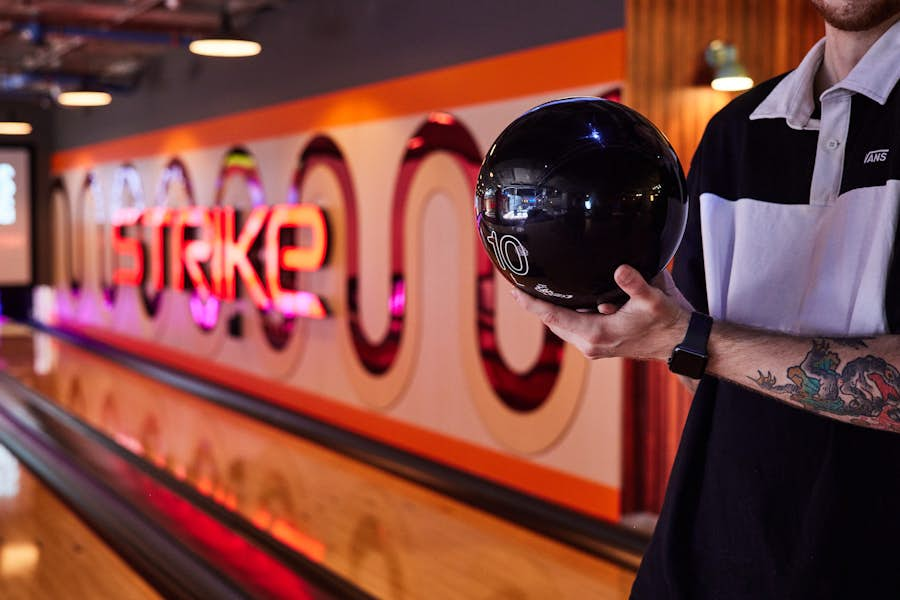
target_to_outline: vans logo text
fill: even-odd
[[[889,149],[881,149],[869,151],[866,155],[864,159],[864,164],[876,162],[882,162],[886,161]]]

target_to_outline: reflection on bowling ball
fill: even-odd
[[[494,142],[485,158],[476,184],[475,203],[478,234],[495,267],[518,289],[544,300],[575,309],[595,308],[599,302],[624,302],[625,296],[614,283],[613,273],[620,264],[630,264],[650,280],[666,266],[681,240],[687,217],[687,197],[683,172],[673,148],[655,126],[637,112],[621,104],[597,98],[583,97],[552,101],[532,109],[511,123]]]

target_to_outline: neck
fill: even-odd
[[[863,31],[847,31],[838,29],[827,23],[825,24],[826,38],[823,61],[816,76],[815,85],[815,92],[816,98],[824,91],[845,78],[882,34],[890,28],[900,17],[898,15],[871,29]]]

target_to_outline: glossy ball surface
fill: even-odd
[[[493,143],[482,165],[475,189],[475,209],[478,235],[495,266],[518,289],[549,302],[575,309],[595,309],[600,302],[620,303],[626,299],[613,280],[614,270],[621,264],[633,265],[648,281],[660,272],[671,259],[683,235],[687,216],[687,196],[683,171],[673,149],[661,132],[639,113],[621,104],[587,96],[553,101],[532,109],[511,123]]]

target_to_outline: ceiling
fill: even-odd
[[[155,58],[175,45],[185,46],[192,38],[219,31],[224,9],[238,31],[247,27],[256,15],[279,4],[279,0],[0,0],[0,95],[37,94],[52,95],[61,90],[84,86],[95,87],[115,92],[135,89],[142,74]]]

